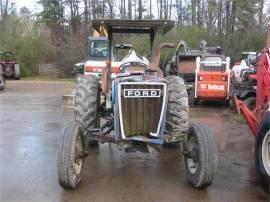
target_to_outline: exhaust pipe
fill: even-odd
[[[159,74],[163,76],[162,70],[159,68],[160,54],[162,49],[165,48],[173,48],[176,46],[172,43],[161,43],[156,49],[153,56],[152,57],[152,62],[148,65],[147,70],[155,71],[159,73]]]

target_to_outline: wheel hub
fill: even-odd
[[[188,141],[188,146],[187,144],[188,151],[187,156],[186,154],[188,167],[191,173],[194,174],[197,170],[198,163],[199,159],[199,152],[198,143],[195,137],[191,137]]]
[[[75,150],[75,158],[73,164],[73,168],[76,175],[79,175],[81,172],[82,167],[83,155],[82,156],[83,152],[82,141],[80,136],[78,136],[76,137]]]

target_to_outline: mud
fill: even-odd
[[[218,146],[219,154],[219,164],[214,184],[206,190],[196,190],[189,185],[186,178],[183,160],[175,148],[165,148],[162,153],[153,152],[148,154],[142,153],[135,153],[127,154],[118,150],[114,144],[104,144],[93,150],[86,160],[82,182],[76,190],[65,191],[58,185],[56,173],[56,146],[57,138],[64,124],[73,118],[73,110],[62,106],[62,95],[70,92],[73,86],[69,82],[8,81],[5,91],[0,92],[0,201],[207,201],[269,201],[269,195],[261,188],[254,166],[254,140],[246,125],[235,120],[236,116],[231,110],[219,103],[205,103],[201,106],[192,108],[190,112],[191,121],[207,123],[213,129],[215,141]]]

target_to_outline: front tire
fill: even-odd
[[[217,164],[217,150],[215,145],[213,139],[212,131],[206,125],[200,124],[194,124],[190,126],[188,131],[187,138],[185,156],[185,165],[188,181],[196,188],[203,188],[207,187],[211,185],[213,181]]]
[[[64,128],[58,140],[57,149],[57,165],[58,177],[58,181],[61,186],[66,189],[74,189],[80,183],[84,160],[83,158],[84,150],[83,137],[83,133],[78,122],[73,121],[68,123]]]
[[[261,120],[256,138],[255,149],[255,155],[256,167],[262,182],[264,188],[269,192],[270,174],[270,111],[266,112],[265,112]]]

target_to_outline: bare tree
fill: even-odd
[[[128,18],[131,19],[132,19],[132,5],[131,0],[128,0]]]
[[[139,13],[138,17],[140,21],[142,18],[142,11],[143,9],[142,4],[142,0],[139,0],[139,4],[138,7],[139,5],[138,10],[138,15]]]

